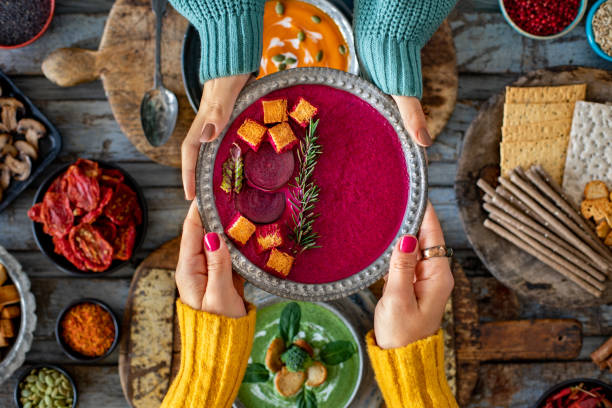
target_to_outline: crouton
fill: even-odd
[[[256,230],[256,226],[250,221],[246,218],[241,215],[242,214],[237,214],[235,218],[230,223],[226,229],[226,233],[232,240],[241,245],[245,245]]]
[[[612,231],[610,231],[604,241],[604,244],[608,246],[612,246]]]
[[[0,333],[3,337],[7,338],[11,338],[15,337],[15,331],[13,323],[10,319],[0,319]]]
[[[284,240],[280,225],[277,223],[259,226],[256,231],[256,247],[257,253],[262,253],[273,248],[276,248],[280,246],[284,243]]]
[[[4,307],[0,313],[0,318],[3,319],[12,319],[20,316],[20,307],[16,305],[14,306],[8,306]]]
[[[285,277],[289,275],[295,258],[287,253],[280,251],[275,248],[273,248],[266,263],[266,267],[270,270],[279,274]]]
[[[304,383],[306,378],[306,374],[302,371],[296,372],[290,372],[286,367],[282,367],[282,368],[276,375],[274,381],[275,387],[277,391],[281,396],[286,397],[290,397],[296,395],[301,389]]]
[[[1,287],[0,288],[0,307],[3,307],[7,305],[17,303],[21,300],[17,289],[15,285],[6,285]]]
[[[593,200],[601,198],[607,198],[609,194],[608,188],[604,182],[599,180],[593,180],[586,184],[584,191],[584,195],[586,200]]]
[[[307,340],[302,339],[298,339],[294,341],[294,343],[295,345],[301,348],[305,351],[311,356],[309,357],[314,357],[314,351],[308,342],[305,341]]]
[[[265,124],[284,122],[288,120],[287,111],[287,99],[276,99],[274,100],[262,100],[263,113],[264,119]]]
[[[304,99],[305,98],[300,97],[298,101],[289,115],[302,127],[306,127],[311,119],[317,114],[318,108],[314,106]]]
[[[280,154],[285,151],[290,149],[298,143],[298,140],[292,130],[288,122],[283,122],[269,129],[268,128],[268,132],[270,137],[270,141],[276,152]]]
[[[0,286],[4,284],[8,279],[8,275],[5,267],[3,266],[5,265],[0,264]]]
[[[603,220],[597,225],[596,230],[597,236],[600,238],[605,238],[608,234],[610,231],[610,227],[607,222],[606,220]]]
[[[266,127],[251,119],[247,118],[239,128],[237,131],[238,136],[246,143],[255,151],[257,152],[262,141],[267,131]]]
[[[317,387],[321,385],[326,381],[327,377],[327,370],[324,364],[317,361],[312,364],[307,370],[306,375],[307,376],[306,385],[310,387]]]
[[[612,214],[612,204],[607,197],[602,198],[585,200],[581,204],[581,213],[586,219],[593,218],[597,224],[604,219]]]
[[[268,347],[265,358],[265,364],[268,369],[273,373],[280,371],[283,366],[281,359],[281,355],[285,350],[285,344],[282,338],[277,337],[272,341]]]

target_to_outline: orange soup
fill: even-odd
[[[349,48],[339,28],[332,18],[318,8],[308,3],[296,0],[266,1],[264,16],[263,43],[263,51],[259,77],[290,68],[315,66],[332,68],[347,71],[349,59]]]

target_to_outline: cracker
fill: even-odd
[[[574,102],[585,99],[587,86],[586,84],[577,84],[573,85],[554,86],[536,87],[515,87],[507,86],[505,103],[547,103]]]
[[[501,158],[500,164],[502,175],[507,176],[510,171],[519,166],[526,169],[535,164],[540,164],[558,184],[562,180],[567,148],[567,140],[563,138],[556,139],[548,139],[522,142],[502,142],[500,146]]]
[[[515,104],[505,103],[504,108],[503,126],[512,126],[551,121],[564,121],[571,120],[573,113],[575,102],[563,102],[561,103],[540,104],[534,103],[524,103]]]
[[[571,120],[558,120],[524,125],[506,126],[502,127],[502,141],[530,141],[546,139],[565,138],[569,138],[571,127]]]
[[[576,104],[570,137],[562,187],[570,199],[576,206],[580,204],[585,186],[590,180],[600,180],[612,186],[612,106],[598,103],[580,101]]]

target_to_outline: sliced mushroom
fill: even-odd
[[[17,126],[17,132],[24,135],[28,143],[30,143],[34,148],[38,149],[38,140],[46,135],[46,130],[43,124],[34,119],[25,118],[20,120]]]
[[[15,148],[18,150],[20,156],[21,156],[25,155],[29,157],[33,160],[37,160],[38,156],[38,154],[37,149],[36,149],[29,143],[23,140],[19,140],[14,143]]]
[[[11,171],[15,180],[19,181],[23,181],[27,179],[30,175],[32,166],[30,158],[27,156],[20,156],[17,158],[8,155],[5,159],[5,163]]]
[[[0,188],[4,189],[5,190],[7,189],[10,183],[10,178],[11,174],[10,170],[7,165],[1,164],[0,165]]]
[[[3,157],[10,156],[15,157],[19,154],[18,153],[17,149],[11,144],[7,144],[1,149],[0,150],[0,158]]]
[[[3,147],[12,142],[12,138],[10,134],[4,133],[0,133],[0,149],[5,148]]]
[[[17,119],[18,113],[24,114],[24,106],[21,102],[14,98],[9,97],[3,98],[0,97],[0,107],[2,111],[2,122],[9,131],[13,131],[17,129]]]
[[[9,130],[4,124],[0,122],[0,133],[4,133],[9,132]]]

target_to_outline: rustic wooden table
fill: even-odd
[[[570,362],[494,362],[481,365],[479,382],[469,407],[527,407],[549,386],[564,379],[586,376],[600,378],[612,382],[612,374],[599,372],[587,357],[612,332],[612,305],[578,310],[558,310],[523,301],[496,281],[487,271],[470,248],[459,219],[452,186],[463,135],[481,103],[523,73],[548,66],[572,64],[611,69],[612,65],[598,58],[587,45],[583,23],[561,40],[541,42],[531,41],[516,34],[504,21],[498,10],[496,0],[461,0],[451,17],[459,65],[459,101],[449,124],[428,152],[430,161],[430,197],[441,219],[448,244],[456,249],[457,256],[469,277],[478,299],[481,318],[486,321],[506,319],[555,317],[576,318],[583,323],[584,347],[578,359]],[[121,132],[113,117],[100,81],[71,88],[58,88],[41,75],[41,62],[48,53],[59,47],[97,48],[112,0],[57,0],[56,15],[48,32],[38,41],[22,50],[0,51],[0,66],[49,118],[58,128],[64,138],[64,147],[56,165],[82,157],[115,161],[133,175],[143,188],[149,205],[149,227],[145,243],[136,258],[140,261],[153,249],[178,235],[188,204],[183,197],[179,170],[154,164],[134,148]],[[55,268],[37,249],[26,213],[40,179],[33,186],[0,215],[0,244],[13,253],[30,276],[37,301],[38,324],[32,349],[27,356],[28,363],[55,363],[64,366],[75,378],[80,394],[80,407],[126,407],[117,372],[117,351],[103,361],[91,365],[73,364],[61,351],[55,341],[53,330],[56,317],[62,307],[73,298],[88,296],[103,298],[117,313],[122,314],[134,265],[103,279],[80,279],[69,277]],[[11,407],[14,378],[0,385],[0,407]]]

